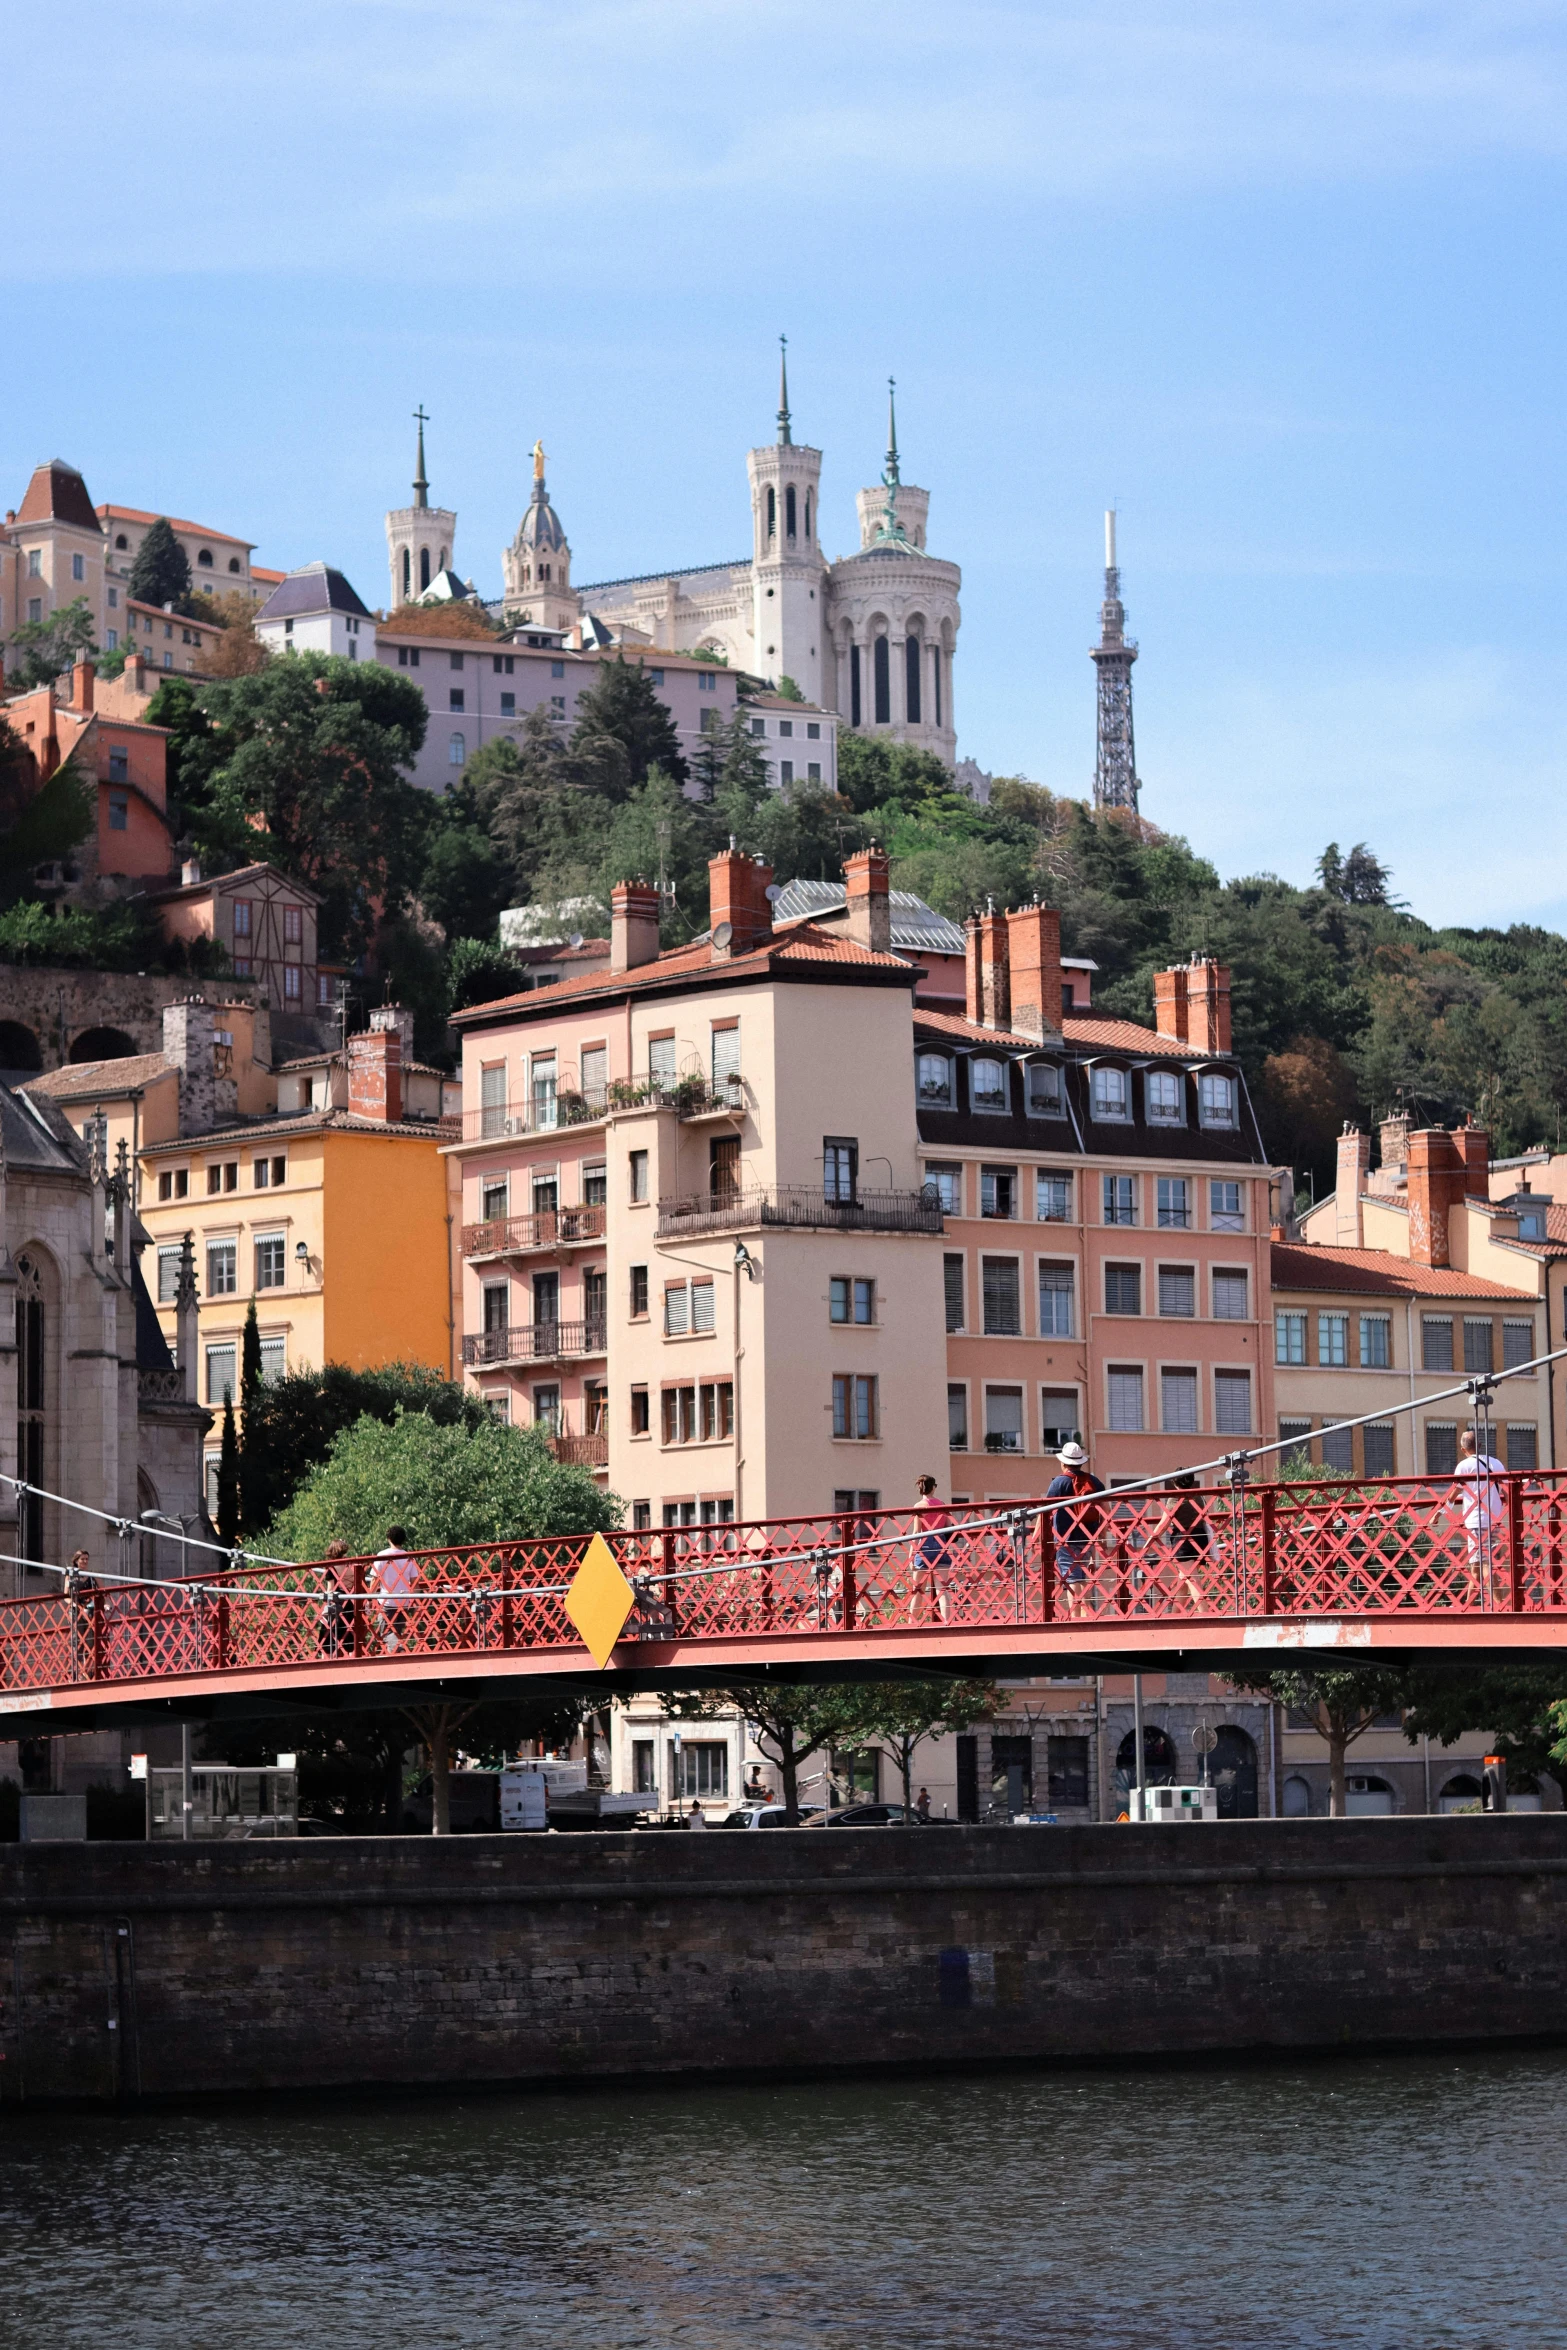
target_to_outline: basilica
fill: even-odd
[[[716,657],[731,668],[778,684],[789,678],[806,700],[838,714],[841,725],[932,751],[950,767],[956,763],[953,662],[960,617],[960,570],[926,549],[929,491],[902,481],[890,386],[888,451],[881,481],[857,492],[859,544],[853,553],[830,562],[819,544],[821,451],[793,439],[786,368],[781,365],[776,440],[747,454],[752,538],[748,559],[572,584],[570,544],[548,494],[543,447],[535,445],[532,499],[502,560],[503,594],[492,610],[510,624],[554,633],[591,648],[613,644]],[[455,511],[429,506],[421,418],[413,505],[387,513],[392,606],[471,593],[454,571]]]

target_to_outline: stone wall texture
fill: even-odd
[[[1567,1981],[1567,1820],[1538,1816],[1232,1823],[1184,1830],[1108,1826],[410,1840],[322,1839],[226,1846],[38,1845],[0,1848],[0,2102],[98,2101],[304,2088],[515,2083],[646,2074],[773,2072],[1497,2041],[1559,2032]]]

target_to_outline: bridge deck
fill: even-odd
[[[198,1711],[391,1702],[439,1686],[476,1693],[532,1676],[596,1682],[606,1690],[721,1682],[774,1673],[797,1679],[863,1678],[920,1671],[1087,1671],[1170,1661],[1231,1667],[1282,1652],[1504,1656],[1567,1646],[1564,1478],[1558,1473],[1496,1476],[1482,1494],[1449,1478],[1102,1495],[1078,1503],[947,1514],[948,1523],[908,1511],[619,1533],[608,1541],[636,1599],[605,1673],[597,1674],[567,1607],[587,1536],[415,1554],[411,1591],[382,1592],[374,1559],[246,1568],[174,1582],[101,1584],[0,1604],[0,1717],[49,1714],[62,1728],[157,1704]]]

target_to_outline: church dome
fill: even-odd
[[[516,542],[519,549],[530,549],[535,552],[552,553],[564,550],[568,542],[558,516],[549,501],[544,477],[540,473],[535,480],[532,500],[521,522]]]

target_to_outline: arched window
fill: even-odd
[[[128,551],[128,540],[124,532],[116,535],[114,543],[117,551]]]
[[[420,592],[428,588],[430,581],[430,555],[427,547],[421,547],[419,554]]]
[[[943,726],[942,664],[943,660],[942,647],[938,644],[932,647],[933,703],[935,725],[939,728]]]
[[[811,540],[812,530],[812,501],[811,492],[807,489],[804,500],[804,536],[807,541]]]
[[[861,649],[856,643],[850,646],[850,671],[851,725],[857,728],[862,723]]]
[[[405,601],[411,592],[412,567],[410,550],[405,547],[402,552],[401,568],[402,580],[401,592]]]
[[[543,582],[549,582],[552,576],[551,566],[547,563],[541,566],[540,577]]]
[[[1145,1785],[1174,1785],[1177,1781],[1177,1760],[1174,1745],[1165,1730],[1155,1725],[1145,1725],[1143,1735]],[[1115,1775],[1118,1788],[1124,1793],[1136,1784],[1136,1745],[1135,1730],[1124,1735],[1118,1749]]]
[[[231,557],[228,561],[228,571],[232,574],[239,574],[242,567],[238,557]]]
[[[35,1487],[45,1484],[45,1439],[47,1387],[45,1308],[40,1268],[25,1252],[16,1258],[17,1292],[15,1311],[15,1337],[18,1371],[18,1477]],[[43,1501],[37,1492],[19,1495],[19,1546],[23,1558],[41,1561],[44,1540]]]
[[[448,552],[443,546],[440,551],[438,570],[443,571],[447,568],[448,562]]]
[[[793,541],[797,535],[796,488],[791,483],[785,489],[785,524],[786,536]]]
[[[873,651],[874,719],[876,723],[890,723],[890,668],[888,640],[884,634],[875,638]]]
[[[209,569],[214,568],[214,559],[210,549],[201,549],[198,553],[197,562],[199,567]]]
[[[1215,1745],[1208,1759],[1208,1776],[1217,1793],[1220,1818],[1255,1818],[1259,1816],[1258,1757],[1255,1743],[1246,1731],[1233,1723],[1218,1726]]]
[[[905,640],[906,719],[912,724],[921,724],[921,646],[918,638],[910,633]]]
[[[462,767],[465,762],[466,754],[465,735],[460,732],[453,732],[449,739],[449,763],[454,767]]]
[[[42,1070],[41,1048],[35,1032],[25,1024],[9,1020],[0,1020],[0,1069],[19,1072],[38,1072]]]
[[[767,491],[767,502],[766,506],[767,522],[766,536],[770,542],[776,535],[776,491],[770,486]]]

